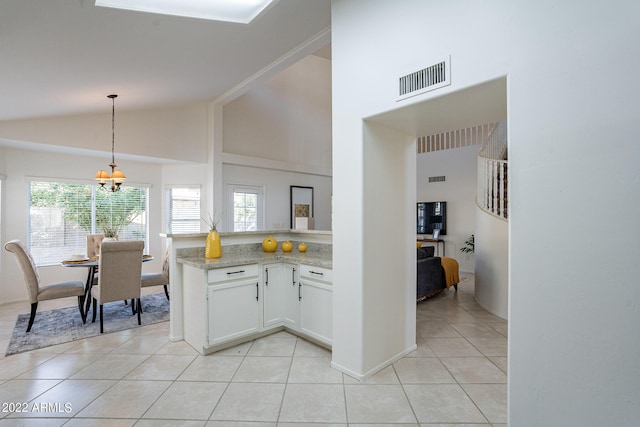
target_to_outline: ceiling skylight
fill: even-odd
[[[98,6],[178,16],[248,24],[273,3],[278,0],[96,0],[94,4]]]

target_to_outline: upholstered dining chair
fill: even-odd
[[[76,296],[78,299],[78,304],[82,321],[85,322],[85,314],[83,311],[83,304],[85,296],[85,285],[80,281],[71,281],[55,283],[41,286],[39,276],[36,265],[31,255],[20,240],[13,240],[8,242],[4,246],[6,250],[14,255],[22,273],[26,284],[31,306],[30,318],[26,332],[30,332],[33,325],[39,301]]]
[[[101,244],[104,238],[104,234],[89,234],[86,236],[87,240],[87,245],[86,254],[88,258],[93,258],[99,255],[100,251]]]
[[[100,308],[100,333],[104,332],[103,311],[103,305],[109,302],[127,300],[136,300],[138,319],[138,324],[141,325],[140,306],[141,276],[141,269],[144,241],[102,241],[98,265],[98,285],[91,288],[91,295],[93,299],[93,313],[92,322],[95,322],[98,303]]]
[[[96,257],[100,254],[100,250],[101,244],[104,238],[104,234],[89,234],[86,236],[87,240],[87,247],[86,252],[87,258],[92,259]],[[97,272],[98,270],[97,266],[94,270],[93,285],[96,285],[98,280],[98,276]]]
[[[162,261],[162,272],[143,273],[141,277],[141,288],[149,287],[158,286],[163,286],[166,297],[169,299],[168,284],[169,286],[169,250],[167,250],[164,255]]]

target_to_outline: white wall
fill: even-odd
[[[314,204],[315,230],[331,230],[331,185],[331,60],[311,55],[297,62],[270,79],[254,87],[236,99],[224,105],[222,112],[222,139],[221,148],[222,182],[221,191],[226,220],[222,230],[230,232],[232,215],[225,196],[227,184],[261,186],[265,191],[264,229],[281,229],[290,227],[290,185],[314,187]]]
[[[596,3],[573,1],[514,2],[497,0],[479,3],[408,0],[401,3],[360,0],[333,0],[332,9],[334,200],[334,259],[340,260],[360,251],[364,234],[376,232],[364,220],[362,118],[397,108],[395,96],[397,78],[410,68],[450,53],[452,64],[452,86],[411,99],[407,103],[418,103],[507,75],[510,173],[509,287],[509,424],[520,426],[561,425],[634,425],[640,417],[640,385],[635,355],[640,351],[640,338],[636,326],[640,321],[640,288],[629,283],[640,274],[636,236],[640,235],[637,212],[640,207],[640,181],[638,171],[640,148],[636,141],[639,62],[631,53],[640,50],[639,2],[614,1],[605,8]],[[360,288],[368,260],[355,256],[350,264],[334,262],[334,282]],[[593,238],[594,224],[607,223],[597,242]],[[392,316],[380,305],[379,316]],[[362,340],[364,333],[351,339]]]
[[[474,279],[475,287],[475,301],[488,311],[504,319],[508,319],[508,286],[509,280],[508,261],[508,222],[502,219],[489,214],[475,205],[474,210],[476,221],[475,250],[475,275]]]
[[[331,199],[332,181],[331,177],[322,176],[260,168],[225,164],[223,170],[224,184],[241,184],[258,186],[264,189],[265,204],[264,209],[264,229],[290,229],[290,185],[314,187],[314,206],[315,230],[331,230]],[[225,222],[230,221],[230,207],[225,204]],[[228,222],[224,231],[231,231],[232,227]]]
[[[311,55],[299,61],[264,83],[224,106],[223,152],[228,153],[320,167],[330,168],[332,159],[331,148],[331,60]]]
[[[475,270],[473,254],[463,254],[459,250],[470,235],[475,233],[475,215],[477,184],[477,154],[479,145],[417,154],[417,202],[424,202],[447,201],[447,234],[441,237],[446,243],[446,256],[454,258],[458,261],[461,271],[473,273]],[[446,176],[446,181],[429,183],[428,178],[432,176]]]
[[[175,161],[202,162],[206,161],[207,151],[207,104],[197,104],[171,108],[136,111],[119,111],[116,99],[115,122],[115,139],[116,163],[124,169],[123,154],[164,159]],[[0,121],[0,139],[25,143],[41,144],[55,150],[62,147],[80,150],[102,151],[110,154],[112,135],[110,108],[109,113],[88,115],[63,116],[9,121]],[[105,103],[111,102],[105,96]]]

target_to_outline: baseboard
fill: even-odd
[[[390,358],[373,368],[363,374],[358,373],[339,364],[333,361],[331,363],[331,367],[342,372],[347,375],[355,379],[360,381],[364,381],[373,376],[383,369],[391,365],[417,349],[417,345],[413,343],[413,345],[406,349],[400,353]]]

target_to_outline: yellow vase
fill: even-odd
[[[298,246],[298,251],[301,252],[306,252],[307,248],[307,245],[303,242],[301,242]]]
[[[293,248],[293,244],[288,240],[286,240],[286,241],[282,243],[281,247],[284,253],[285,252],[291,252]]]
[[[220,258],[222,255],[221,240],[219,235],[216,230],[211,230],[208,235],[206,239],[205,252],[205,258]]]

